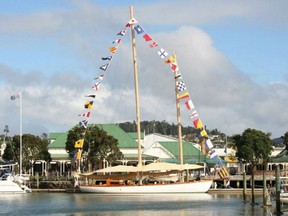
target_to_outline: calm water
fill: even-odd
[[[127,195],[123,196],[117,195],[76,194],[68,193],[31,193],[33,194],[15,195],[0,195],[0,215],[30,215],[53,215],[60,216],[67,215],[80,216],[95,215],[106,216],[110,215],[115,216],[131,215],[140,216],[167,216],[171,215],[182,216],[194,215],[201,216],[232,216],[243,215],[248,216],[269,215],[275,215],[275,201],[271,207],[267,208],[262,208],[262,197],[257,196],[255,201],[259,204],[252,207],[251,202],[243,203],[241,194],[226,195],[208,194],[193,194],[185,195],[181,194],[159,195]],[[251,200],[249,196],[248,200]]]

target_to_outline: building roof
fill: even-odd
[[[135,140],[139,139],[138,138],[138,133],[136,132],[126,132],[127,134]],[[140,135],[140,137],[143,141],[144,137],[144,132],[141,132]]]
[[[288,160],[288,150],[285,149],[279,153],[276,157],[271,157],[271,159],[272,163],[282,163],[286,162],[287,164]]]
[[[195,163],[207,161],[206,155],[204,154],[196,148],[193,144],[193,143],[183,141],[182,143],[183,149],[183,159],[184,163]],[[159,142],[163,147],[167,149],[170,153],[174,155],[177,160],[179,160],[179,147],[178,142],[174,142],[168,141],[170,142]]]
[[[118,140],[118,146],[120,149],[127,148],[138,148],[138,146],[137,142],[116,124],[96,124],[96,125],[99,129],[103,129],[108,135],[112,136],[116,139]],[[51,142],[48,146],[48,148],[65,148],[68,133],[50,133],[49,136]]]
[[[49,136],[50,141],[51,139],[51,143],[48,145],[48,149],[55,148],[65,148],[67,137],[67,133],[50,133]]]
[[[118,148],[138,148],[138,146],[137,142],[116,124],[96,124],[97,127],[104,130],[108,135],[112,136],[116,139],[118,140]]]

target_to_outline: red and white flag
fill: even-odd
[[[130,27],[132,23],[133,24],[137,23],[137,20],[134,18],[133,18],[129,20],[125,27]]]
[[[79,114],[79,116],[84,117],[88,117],[89,119],[90,115],[90,112],[85,112],[87,113]]]
[[[178,66],[176,62],[175,62],[171,64],[170,65],[172,70],[175,72],[179,71],[179,70]]]
[[[100,75],[94,78],[94,80],[98,79],[103,80],[104,78],[104,74],[100,74]]]
[[[101,82],[97,82],[99,83],[95,83],[92,87],[93,89],[98,90],[100,89]]]
[[[151,35],[145,34],[144,33],[143,38],[146,40],[144,41],[149,41],[153,39],[149,36]]]
[[[196,110],[194,109],[191,114],[190,117],[190,118],[194,118],[198,116],[198,114]]]
[[[158,43],[157,42],[153,42],[153,43],[148,45],[148,48],[152,48],[158,46]]]
[[[111,43],[116,43],[120,44],[121,43],[121,39],[118,39],[114,41]]]
[[[187,101],[186,100],[185,104],[188,110],[190,110],[194,108],[195,108],[193,104],[191,99]]]

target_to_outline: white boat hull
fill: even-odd
[[[23,188],[19,185],[16,183],[12,181],[7,180],[4,180],[0,181],[0,193],[13,193],[11,194],[20,193],[26,193],[26,191],[24,187]]]
[[[179,183],[147,185],[137,186],[139,185],[134,185],[128,186],[130,185],[110,186],[103,186],[97,185],[93,186],[85,185],[80,185],[79,187],[81,192],[88,193],[103,193],[120,194],[125,193],[132,194],[165,193],[204,193],[208,191],[212,184],[212,180],[201,180],[203,181],[198,181],[186,183]]]

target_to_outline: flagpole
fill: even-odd
[[[19,171],[20,177],[22,174],[22,115],[23,117],[22,108],[22,91],[20,91],[20,96],[19,100],[20,98],[19,102],[20,106],[19,105],[20,109],[20,158]]]

